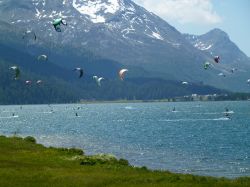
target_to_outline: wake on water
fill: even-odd
[[[126,106],[125,109],[128,110],[132,110],[135,109],[131,106]]]
[[[49,112],[35,112],[38,114],[51,114],[55,112],[51,111]]]
[[[170,111],[173,113],[177,113],[181,111],[179,111]]]
[[[227,112],[222,112],[225,114],[234,114],[234,111],[229,111]]]
[[[172,122],[176,122],[185,121],[183,122],[188,121],[223,121],[230,120],[230,118],[224,117],[220,117],[222,118],[207,119],[161,119],[157,121]]]
[[[4,117],[0,117],[1,119],[5,119],[18,118],[20,116],[16,115],[14,116],[10,116]]]

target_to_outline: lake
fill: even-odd
[[[242,102],[183,102],[167,103],[163,102],[157,103],[117,103],[83,104],[43,105],[0,106],[0,134],[10,136],[16,134],[19,136],[34,136],[38,142],[47,146],[68,147],[76,147],[84,149],[86,154],[107,153],[113,154],[120,158],[126,158],[132,165],[139,166],[146,166],[152,169],[168,170],[173,172],[215,176],[222,176],[231,178],[250,175],[250,101]],[[224,113],[226,106],[229,110],[230,119],[226,118]],[[176,111],[172,111],[174,107]]]

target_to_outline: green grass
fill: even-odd
[[[61,186],[59,187],[68,186],[84,186],[91,187],[108,186],[131,187],[135,186],[148,187],[158,186],[185,187],[191,187],[202,186],[209,187],[213,186],[217,187],[226,186],[224,187],[233,186],[250,186],[250,178],[240,178],[233,180],[222,178],[218,178],[199,176],[180,174],[174,174],[169,172],[155,171],[148,170],[146,167],[138,168],[129,165],[127,161],[123,159],[118,160],[113,155],[104,155],[86,156],[82,150],[73,148],[72,149],[58,148],[47,148],[42,145],[37,144],[34,138],[30,137],[26,138],[12,137],[8,138],[0,135],[0,187],[17,186]]]

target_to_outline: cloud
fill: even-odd
[[[152,12],[166,20],[173,20],[178,22],[182,24],[188,23],[201,24],[201,25],[208,24],[214,24],[218,23],[222,21],[221,17],[217,14],[213,7],[211,0],[134,0],[134,2],[142,6],[148,10]]]

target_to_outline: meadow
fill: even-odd
[[[219,178],[204,176],[198,176],[187,174],[177,174],[166,171],[154,171],[144,167],[135,167],[130,165],[126,159],[118,159],[114,156],[105,154],[93,155],[85,155],[81,149],[73,148],[60,148],[46,147],[40,144],[37,144],[35,139],[32,137],[20,138],[22,137],[10,137],[0,136],[0,186],[61,186],[89,186],[93,187],[110,186],[132,186],[144,186],[142,187],[155,186],[188,187],[205,186],[209,187],[214,186],[218,187],[223,186],[250,186],[250,177],[243,177],[235,179]]]

